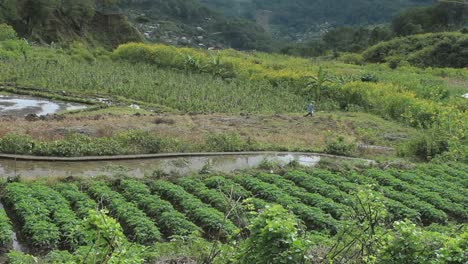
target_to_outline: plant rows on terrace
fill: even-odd
[[[20,183],[11,183],[6,186],[4,190],[3,197],[6,203],[6,205],[13,209],[14,213],[19,219],[22,225],[22,230],[27,237],[31,245],[45,250],[55,248],[60,239],[60,234],[59,229],[52,221],[50,217],[51,213],[47,206],[34,197],[31,197],[31,189],[26,184]]]
[[[89,210],[97,210],[97,205],[95,201],[90,198],[87,194],[80,191],[76,184],[70,183],[59,183],[54,186],[54,189],[58,191],[66,199],[67,199],[71,207],[81,219],[89,215]]]
[[[139,181],[131,179],[128,179],[120,181],[119,188],[123,196],[134,203],[149,216],[155,219],[162,232],[168,237],[173,235],[184,236],[195,234],[199,235],[201,231],[200,228],[188,220],[185,215],[175,210],[171,203],[162,199],[157,194],[152,194],[148,187],[143,183]]]
[[[397,178],[406,182],[412,185],[419,186],[429,191],[440,193],[442,197],[446,197],[454,203],[463,204],[468,204],[468,193],[459,191],[458,192],[457,188],[452,188],[441,185],[440,181],[436,181],[431,177],[427,177],[426,175],[416,172],[403,172],[391,171],[392,175]],[[446,182],[450,184],[450,182]]]
[[[386,186],[391,186],[394,190],[405,193],[413,195],[423,201],[425,201],[432,205],[436,208],[442,210],[446,212],[452,216],[458,219],[463,220],[468,218],[468,212],[462,205],[454,203],[447,199],[441,197],[438,193],[426,190],[416,185],[411,185],[407,183],[392,176],[390,173],[379,170],[367,170],[366,175],[371,177],[377,180],[381,185]]]
[[[342,175],[332,173],[328,171],[324,170],[315,170],[310,173],[310,178],[319,178],[324,181],[328,183],[337,186],[341,190],[347,193],[355,193],[359,191],[359,184],[374,184],[374,183],[362,178],[361,176],[355,173],[348,174],[347,176],[352,178],[348,178]],[[392,220],[400,220],[406,218],[416,221],[420,221],[420,214],[415,210],[408,207],[397,200],[391,199],[388,197],[382,201],[385,205],[387,209],[391,216]]]
[[[127,229],[131,239],[136,242],[143,244],[150,244],[159,241],[161,238],[159,230],[152,220],[142,211],[136,207],[133,203],[129,202],[120,194],[114,191],[102,181],[95,181],[90,184],[88,191],[93,198],[97,201],[102,201],[105,206],[111,210],[111,214],[120,221],[124,229]]]
[[[239,175],[233,178],[236,182],[240,184],[245,188],[261,198],[271,202],[277,203],[289,209],[296,214],[299,218],[303,220],[306,226],[310,228],[320,230],[325,229],[334,232],[338,222],[318,208],[308,206],[301,202],[298,198],[288,195],[275,185],[263,182],[251,176],[243,175]]]
[[[243,200],[247,198],[251,197],[254,195],[249,191],[247,190],[237,183],[231,180],[221,176],[214,176],[204,179],[204,183],[210,188],[215,189],[223,193],[227,196],[231,197],[235,200]]]
[[[285,192],[290,195],[299,198],[304,203],[310,206],[319,208],[325,212],[330,214],[336,219],[340,219],[346,211],[350,210],[352,209],[344,205],[336,202],[329,198],[323,196],[317,193],[313,193],[309,192],[303,188],[296,185],[292,181],[285,179],[279,175],[275,175],[271,174],[262,173],[254,176],[265,182],[273,184],[279,187]]]
[[[176,183],[181,186],[187,191],[191,193],[196,196],[204,202],[208,204],[227,215],[230,220],[238,226],[242,227],[246,224],[242,220],[243,213],[239,202],[224,194],[215,189],[210,189],[204,184],[202,180],[192,177],[184,177],[179,179],[178,179]]]
[[[174,206],[186,214],[194,223],[203,228],[207,236],[212,237],[220,236],[221,239],[225,239],[233,235],[237,232],[237,227],[219,211],[204,203],[193,195],[188,193],[181,187],[167,181],[161,180],[157,180],[157,181],[150,183],[150,189],[166,200],[170,201]]]
[[[57,192],[50,188],[44,185],[38,184],[31,184],[30,187],[32,196],[42,202],[51,213],[51,219],[54,224],[56,224],[59,229],[61,240],[60,238],[61,243],[67,247],[75,247],[81,244],[82,236],[75,228],[79,223],[80,221],[70,207],[68,201]]]

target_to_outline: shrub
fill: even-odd
[[[305,263],[306,259],[306,251],[308,248],[308,242],[304,239],[300,237],[299,230],[299,226],[295,217],[282,207],[278,205],[274,205],[265,209],[253,222],[250,228],[250,236],[242,243],[238,259],[238,263],[243,263],[247,264],[254,263]]]
[[[34,147],[34,143],[32,139],[28,136],[26,136],[15,134],[8,134],[1,138],[0,141],[0,150],[2,153],[15,154],[31,154]]]
[[[15,251],[10,251],[10,252],[6,254],[6,263],[9,264],[36,264],[38,263],[38,259],[35,257],[31,255]]]
[[[341,55],[339,59],[345,63],[347,64],[362,65],[364,64],[364,59],[362,55],[354,53],[345,53]]]
[[[400,147],[399,152],[400,156],[413,156],[425,161],[430,161],[435,157],[444,153],[449,150],[449,142],[441,138],[437,138],[432,134],[421,132],[418,136],[412,139],[404,145]]]
[[[15,40],[17,39],[17,35],[14,29],[10,26],[6,24],[0,24],[0,41],[11,40]]]
[[[209,150],[213,151],[234,152],[246,150],[250,149],[252,147],[248,143],[241,138],[239,134],[233,133],[221,133],[217,134],[210,134],[205,137],[205,141],[207,142],[207,146]]]
[[[332,140],[328,139],[326,143],[325,153],[336,155],[351,156],[355,150],[357,146],[353,143],[348,143],[343,136],[339,136]]]

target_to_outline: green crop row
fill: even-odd
[[[214,208],[224,213],[228,213],[231,209],[231,202],[222,193],[215,190],[210,189],[199,179],[188,177],[182,177],[177,180],[176,184],[184,188],[187,192],[191,193],[196,196],[205,203],[209,204]]]
[[[331,185],[333,185],[337,187],[341,190],[349,194],[357,192],[359,188],[357,184],[348,181],[340,175],[331,172],[326,170],[316,170],[314,169],[309,175],[315,178],[319,178],[325,182]]]
[[[425,177],[427,175],[416,172],[404,172],[390,171],[393,176],[410,184],[421,187],[430,191],[440,193],[442,197],[446,197],[455,203],[464,204],[468,205],[468,193],[465,195],[461,193],[455,189],[445,187],[442,185],[440,180],[434,180],[430,177]]]
[[[167,181],[159,180],[150,184],[150,189],[158,194],[163,198],[170,201],[174,206],[184,212],[194,223],[203,228],[207,236],[212,237],[220,236],[220,238],[225,239],[233,235],[237,232],[237,227],[219,211],[204,203],[193,195],[187,192],[181,187]]]
[[[320,230],[325,229],[334,232],[338,222],[330,216],[324,213],[320,208],[310,207],[301,202],[298,198],[290,196],[284,192],[278,187],[272,184],[266,183],[254,177],[245,175],[239,175],[233,178],[236,182],[240,184],[245,188],[253,193],[257,196],[270,202],[277,203],[289,209],[296,214],[299,218],[303,220],[306,226],[312,229]]]
[[[423,166],[418,169],[420,171],[426,175],[436,179],[437,180],[441,181],[442,183],[446,182],[450,182],[454,184],[457,188],[457,190],[461,190],[465,192],[468,187],[468,179],[467,179],[461,175],[455,173],[452,171],[449,175],[447,168],[437,165],[426,165],[428,166]]]
[[[31,193],[32,197],[36,198],[44,204],[50,212],[50,216],[53,223],[56,224],[59,229],[61,238],[60,240],[62,244],[68,247],[73,247],[79,245],[82,241],[82,236],[74,229],[78,225],[80,221],[71,209],[67,200],[63,197],[56,191],[46,186],[38,184],[30,184]]]
[[[13,228],[10,220],[8,217],[4,208],[0,208],[0,248],[4,248],[8,247],[11,243],[12,242],[12,238]]]
[[[104,205],[110,209],[112,215],[119,220],[124,229],[128,231],[130,239],[141,244],[150,244],[159,241],[161,238],[159,230],[152,220],[147,217],[145,213],[136,207],[133,203],[129,202],[120,194],[114,191],[103,182],[95,181],[90,184],[88,190],[90,195],[97,201],[102,201]]]
[[[147,215],[155,219],[162,232],[166,234],[167,238],[173,235],[185,236],[193,234],[198,234],[201,232],[200,228],[188,220],[186,216],[174,209],[171,203],[160,198],[159,196],[152,194],[148,187],[143,183],[136,180],[128,179],[120,181],[119,188],[121,190],[121,194],[130,201],[134,202],[141,210],[145,211]]]
[[[329,198],[323,196],[319,194],[309,192],[303,188],[296,185],[291,181],[284,178],[278,175],[269,174],[263,173],[254,176],[265,182],[276,185],[285,192],[290,195],[298,198],[304,203],[310,206],[319,208],[325,212],[330,214],[336,219],[340,219],[346,211],[351,210],[348,206],[338,203]]]
[[[398,179],[394,177],[388,172],[383,171],[379,170],[372,169],[367,171],[365,175],[373,178],[377,180],[380,185],[389,186],[393,187],[397,191],[408,193],[413,195],[423,201],[425,201],[431,204],[437,208],[446,212],[455,218],[463,221],[468,218],[468,212],[462,205],[454,203],[447,199],[441,197],[438,193],[429,191],[419,187]]]
[[[71,207],[81,219],[88,216],[90,210],[97,210],[97,205],[95,201],[91,199],[88,195],[80,191],[76,185],[72,183],[60,183],[56,185],[55,184],[54,189],[56,190],[68,201]]]
[[[217,176],[214,176],[204,179],[204,183],[205,183],[207,187],[218,190],[234,200],[243,200],[249,197],[251,197],[254,195],[249,191],[248,191],[240,185],[230,179],[224,178],[226,177]]]
[[[31,245],[45,250],[54,248],[60,240],[60,235],[58,227],[54,224],[52,222],[50,218],[51,212],[44,204],[37,199],[31,196],[31,189],[26,184],[20,183],[10,183],[5,188],[3,197],[7,206],[11,207],[19,219],[22,224],[22,230],[29,240]]]
[[[315,170],[311,173],[315,178],[315,176],[327,181],[328,183],[333,184],[340,188],[342,190],[349,193],[356,193],[359,189],[359,185],[374,185],[377,183],[372,179],[363,177],[356,173],[348,173],[340,175],[336,174],[323,170]],[[393,221],[400,220],[407,218],[413,221],[420,221],[420,214],[415,210],[408,207],[399,201],[385,197],[386,199],[382,201],[386,207]],[[381,193],[380,189],[375,191]]]
[[[299,186],[303,187],[308,191],[312,193],[318,193],[324,196],[332,199],[336,202],[352,206],[352,197],[347,193],[342,191],[337,187],[329,184],[319,178],[315,178],[311,176],[304,172],[298,171],[292,171],[287,173],[286,173],[284,177],[292,181]]]

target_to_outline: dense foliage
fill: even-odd
[[[292,1],[279,1],[257,0],[237,1],[215,0],[199,0],[212,8],[219,10],[231,16],[242,16],[256,20],[266,19],[267,25],[276,33],[283,37],[294,39],[302,38],[307,33],[311,31],[315,32],[322,24],[344,25],[378,24],[389,20],[400,11],[411,6],[429,4],[433,2],[427,0],[385,1],[366,1],[362,0],[344,1],[332,0],[310,1],[306,0]]]
[[[67,263],[101,263],[105,261],[137,263],[183,258],[214,263],[272,263],[305,263],[321,259],[328,262],[347,259],[352,262],[376,259],[375,263],[427,262],[432,263],[463,263],[466,259],[466,194],[468,166],[458,163],[449,165],[423,165],[410,170],[381,169],[367,169],[362,172],[353,171],[333,172],[324,169],[282,170],[279,175],[253,170],[252,175],[244,174],[220,176],[177,178],[170,180],[141,180],[126,178],[100,180],[79,178],[54,181],[34,181],[4,183],[2,200],[14,216],[18,216],[19,224],[38,258],[12,251],[7,254],[7,263]],[[12,228],[8,215],[1,214],[0,230],[5,243],[2,249],[7,249]],[[234,222],[246,224],[238,228],[228,218],[236,210],[241,210]],[[96,206],[108,208],[115,219],[108,216],[106,211],[97,211]],[[95,201],[91,200],[86,193],[90,193]],[[163,230],[161,237],[157,229]]]
[[[427,34],[417,35],[394,39],[386,42],[382,42],[366,50],[363,54],[365,60],[369,62],[378,63],[382,63],[386,62],[398,65],[405,62],[415,66],[426,67],[442,67],[463,68],[468,65],[468,54],[466,47],[468,44],[468,34],[458,33],[433,33]]]

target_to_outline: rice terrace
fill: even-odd
[[[463,0],[340,1],[336,0],[248,0],[238,1],[216,0],[0,0],[0,263],[19,264],[64,263],[68,264],[141,263],[173,264],[211,263],[412,264],[468,264],[468,2]]]

